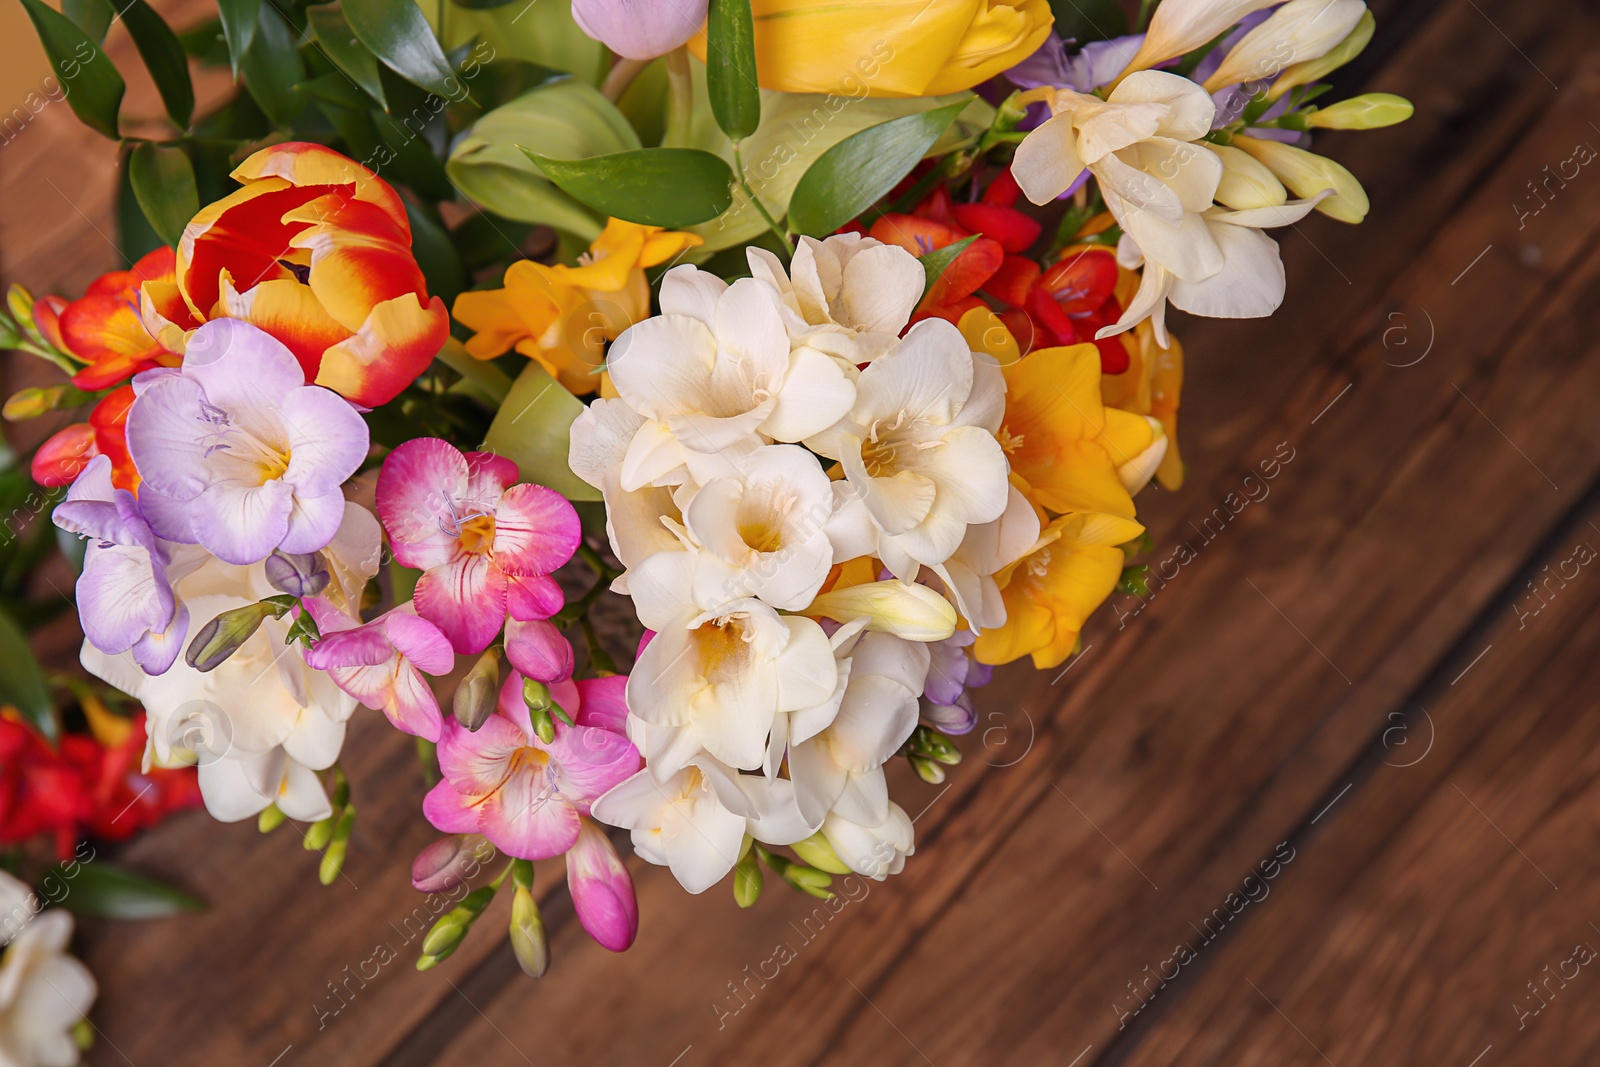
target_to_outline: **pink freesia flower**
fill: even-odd
[[[302,600],[323,636],[304,656],[309,667],[327,672],[335,685],[370,709],[382,711],[399,730],[437,742],[440,738],[442,717],[438,700],[422,674],[448,675],[456,661],[449,641],[439,627],[402,606],[365,625],[345,614],[323,597],[309,597]]]
[[[556,719],[554,740],[547,745],[535,734],[522,696],[523,676],[513,669],[502,688],[498,709],[475,733],[450,720],[444,722],[437,755],[444,778],[425,798],[424,813],[435,827],[445,832],[482,834],[507,855],[533,860],[555,857],[572,849],[580,837],[580,816],[588,814],[593,800],[636,772],[643,762],[632,743],[582,714],[582,691],[568,678],[551,684],[552,697],[576,720],[572,727]],[[599,717],[610,722],[611,713],[603,709]]]
[[[638,930],[638,911],[634,888],[629,872],[602,827],[589,817],[581,817],[577,841],[567,854],[567,881],[581,926],[603,947],[615,952],[625,951],[632,943]]]
[[[530,484],[515,485],[519,470],[513,462],[489,453],[464,454],[443,440],[425,437],[400,444],[385,460],[377,484],[377,510],[388,533],[397,562],[425,571],[414,592],[417,613],[441,627],[458,653],[475,654],[486,649],[500,631],[510,607],[517,618],[547,618],[564,604],[559,586],[549,575],[573,556],[582,535],[573,506],[552,489]]]
[[[707,19],[707,0],[572,0],[572,15],[579,28],[588,36],[602,42],[617,54],[636,60],[647,60],[667,53],[689,40]]]

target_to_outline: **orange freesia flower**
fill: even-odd
[[[176,366],[182,358],[164,348],[145,327],[140,316],[140,287],[147,282],[173,282],[176,261],[172,248],[162,247],[142,257],[130,269],[108,272],[92,282],[80,299],[68,302],[58,297],[44,297],[34,305],[35,323],[50,342],[89,365],[72,376],[73,385],[89,392],[116,386],[137,373],[159,366]]]
[[[700,236],[612,219],[576,266],[541,264],[526,260],[513,263],[504,274],[505,288],[461,293],[452,309],[457,320],[477,333],[465,343],[468,353],[481,361],[494,358],[512,349],[533,359],[574,395],[593,393],[601,382],[594,371],[603,363],[605,342],[615,340],[625,329],[650,315],[650,295],[644,268],[658,265],[703,242]]]
[[[91,412],[88,422],[72,424],[53,435],[37,450],[31,462],[31,477],[40,486],[52,487],[71,484],[94,457],[103,454],[111,457],[113,468],[113,482],[117,487],[132,491],[137,489],[139,477],[126,445],[126,417],[135,397],[133,385],[125,384],[102,398]]]
[[[1131,518],[1097,513],[1063,515],[1046,526],[1034,551],[996,576],[1007,613],[1006,623],[995,629],[981,631],[972,649],[980,663],[1000,665],[1031,654],[1036,669],[1048,669],[1059,665],[1075,651],[1084,622],[1115,588],[1127,558],[1119,546],[1139,538],[1145,529]]]
[[[188,333],[208,319],[231,316],[251,323],[283,341],[301,363],[307,381],[329,388],[369,408],[391,400],[424,370],[448,337],[449,316],[441,299],[430,296],[411,249],[411,232],[404,205],[393,189],[365,167],[317,143],[288,142],[268,147],[246,159],[232,174],[244,187],[201,210],[185,228],[176,253],[175,281],[147,281],[143,287],[142,315],[151,333],[168,349],[182,352]]]

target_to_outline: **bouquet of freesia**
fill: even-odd
[[[1166,308],[1217,318],[1269,316],[1282,302],[1286,276],[1269,231],[1316,213],[1359,223],[1368,203],[1351,173],[1310,149],[1313,130],[1381,127],[1407,118],[1410,104],[1382,93],[1316,104],[1374,31],[1363,0],[1145,0],[1135,12],[1024,0],[860,4],[781,0],[427,5],[401,0],[219,2],[217,20],[177,35],[141,0],[121,12],[167,108],[160,135],[130,135],[119,73],[100,47],[112,10],[106,0],[24,1],[79,117],[122,144],[124,268],[73,300],[11,291],[8,341],[70,376],[12,396],[8,419],[81,411],[32,453],[31,478],[60,494],[53,523],[79,538],[83,691],[128,694],[148,717],[144,770],[195,765],[206,809],[220,821],[298,822],[327,883],[340,876],[361,796],[385,789],[340,770],[347,723],[365,707],[415,737],[429,790],[421,815],[446,836],[415,860],[418,890],[466,893],[425,938],[420,968],[450,956],[510,877],[512,943],[529,974],[549,967],[531,861],[564,856],[579,921],[607,949],[627,949],[639,920],[622,842],[698,894],[729,878],[741,907],[761,894],[764,868],[799,890],[826,897],[833,874],[897,874],[914,848],[913,821],[889,795],[885,766],[903,757],[926,782],[941,782],[976,722],[972,691],[1014,659],[1055,668],[1075,653],[1085,621],[1115,588],[1141,582],[1138,491],[1183,484],[1176,429],[1184,362]],[[190,65],[231,66],[234,89],[197,106]],[[603,613],[611,594],[626,596],[636,628]]]

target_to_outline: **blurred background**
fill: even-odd
[[[558,870],[539,874],[556,967],[539,983],[522,977],[506,945],[480,933],[430,974],[413,970],[423,898],[409,886],[409,861],[433,836],[419,812],[423,788],[411,743],[373,715],[358,715],[344,761],[363,809],[342,878],[324,888],[297,836],[185,813],[108,855],[205,902],[205,911],[139,922],[81,921],[75,947],[100,981],[91,1064],[299,1065],[826,1064],[1446,1065],[1589,1062],[1600,1045],[1600,975],[1586,970],[1600,942],[1600,571],[1593,564],[1600,541],[1600,176],[1590,172],[1600,140],[1600,5],[1555,1],[1375,0],[1376,40],[1338,79],[1341,90],[1399,92],[1418,108],[1402,127],[1319,142],[1363,181],[1374,209],[1359,229],[1316,216],[1278,234],[1289,276],[1288,301],[1270,321],[1175,321],[1188,357],[1180,436],[1190,475],[1182,491],[1139,497],[1154,542],[1150,587],[1112,595],[1064,671],[1004,668],[978,698],[980,724],[942,786],[903,776],[890,787],[915,819],[919,846],[904,875],[882,884],[852,879],[829,905],[775,886],[744,912],[724,886],[689,898],[664,871],[633,861],[643,924],[627,955],[607,954],[578,930]],[[114,218],[116,149],[54,102],[0,133],[0,280],[71,296],[119,261]],[[0,107],[20,107],[50,73],[20,4],[0,3]],[[5,605],[70,589],[71,568],[47,548],[0,588]],[[20,620],[48,668],[74,670],[76,621],[58,611]],[[130,78],[127,114],[158,115],[160,104],[118,25],[106,47]],[[7,357],[4,393],[53,380],[43,362]],[[211,14],[200,0],[160,0],[154,6],[180,29]],[[227,71],[194,67],[201,110],[228,91]],[[6,425],[19,453],[65,421]]]

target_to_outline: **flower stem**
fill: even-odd
[[[606,76],[601,87],[602,94],[613,102],[618,101],[635,79],[648,65],[648,61],[619,57]]]
[[[750,185],[745,175],[740,148],[740,142],[734,140],[733,145],[735,167],[739,183],[746,196],[767,224],[771,232],[775,235],[790,258],[794,256],[794,246],[789,236],[768,211]]]
[[[669,91],[667,114],[667,124],[663,139],[663,147],[688,147],[690,142],[690,129],[694,104],[692,75],[686,46],[681,46],[666,55]]]

